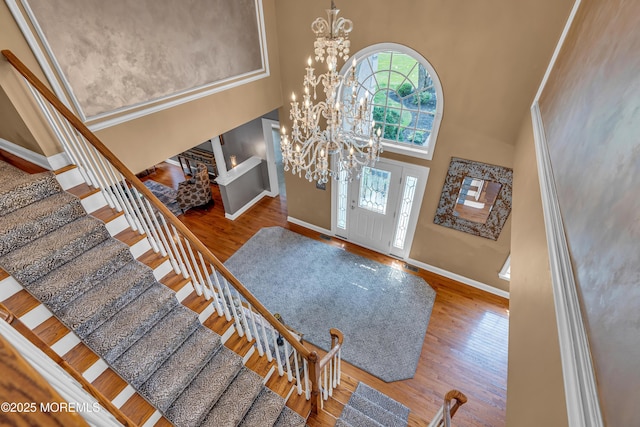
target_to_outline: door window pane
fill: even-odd
[[[360,185],[358,207],[384,215],[386,214],[389,187],[391,176],[391,172],[368,167],[363,167]]]
[[[417,177],[407,176],[405,181],[405,185],[396,231],[396,235],[394,241],[393,246],[399,249],[404,249],[404,247],[409,221],[417,183]]]

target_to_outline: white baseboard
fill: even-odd
[[[262,198],[268,195],[268,191],[264,190],[241,208],[233,214],[225,213],[225,218],[230,220],[234,220],[244,213],[254,205],[259,202]]]
[[[15,144],[7,140],[0,138],[0,148],[8,152],[32,163],[47,169],[51,168],[50,167],[47,157],[41,154],[37,153]]]
[[[326,229],[304,221],[298,219],[293,217],[288,216],[287,221],[300,226],[313,230],[317,232],[325,234],[330,236],[334,236],[334,235],[331,230]]]
[[[469,286],[479,289],[504,298],[509,299],[509,292],[497,288],[452,272],[410,258],[405,261],[409,264],[416,266],[425,270],[448,278]]]
[[[485,291],[507,299],[509,298],[509,292],[502,290],[486,284],[448,271],[410,258],[405,260],[407,263],[462,283]],[[300,226],[331,236],[340,237],[336,236],[332,231],[306,222],[293,217],[288,216],[287,221]]]
[[[164,162],[177,166],[181,166],[179,162],[170,158],[165,160],[164,161]]]
[[[71,163],[68,157],[64,152],[48,157],[30,150],[4,139],[0,138],[0,148],[10,153],[34,164],[50,170],[56,170],[68,165]]]

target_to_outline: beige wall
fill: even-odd
[[[531,118],[526,116],[515,151],[511,243],[511,276],[507,398],[507,425],[515,427],[567,426],[567,418],[554,303],[545,230],[532,129]]]
[[[2,99],[0,99],[0,137],[38,154],[49,156],[59,153],[62,149],[55,142],[43,121],[27,91],[21,86],[20,81],[12,67],[4,58],[0,56],[0,87],[2,91]],[[9,49],[20,58],[40,79],[44,80],[44,76],[35,58],[12,16],[5,2],[0,2],[0,50]]]
[[[379,0],[338,2],[342,16],[353,20],[352,53],[375,43],[392,42],[403,44],[421,53],[434,67],[443,86],[445,104],[443,121],[432,161],[410,161],[430,167],[430,173],[410,258],[507,290],[508,283],[499,279],[497,275],[509,253],[511,224],[509,219],[497,242],[432,224],[451,156],[509,167],[513,166],[514,145],[522,118],[526,114],[569,12],[572,0],[455,2],[398,0],[394,2]],[[288,100],[292,91],[300,93],[306,58],[312,53],[313,39],[310,23],[318,16],[323,16],[329,4],[310,0],[277,0],[278,35],[284,98]],[[289,215],[324,228],[330,228],[330,191],[315,190],[315,186],[287,174],[287,196]],[[288,123],[288,104],[280,110],[281,121]],[[389,156],[399,160],[404,156]]]

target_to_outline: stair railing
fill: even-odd
[[[342,335],[339,330],[331,329],[332,347],[329,352],[330,356],[319,360],[317,353],[308,349],[280,322],[265,307],[171,211],[131,172],[77,116],[72,112],[9,50],[1,50],[2,54],[21,76],[47,122],[71,161],[78,169],[87,184],[100,190],[110,207],[123,213],[131,228],[147,238],[153,250],[162,256],[168,258],[175,273],[191,281],[197,294],[207,300],[211,300],[217,315],[232,321],[239,335],[254,343],[259,355],[275,361],[280,376],[287,375],[288,380],[295,384],[299,395],[305,393],[306,399],[311,401],[311,409],[315,414],[339,382],[339,376]],[[281,336],[283,340],[284,352],[278,350]]]
[[[451,427],[451,420],[460,407],[467,402],[467,397],[461,392],[454,389],[446,393],[444,399],[443,404],[430,423],[428,427]]]

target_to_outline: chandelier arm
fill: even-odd
[[[358,100],[355,88],[358,86],[356,59],[344,75],[339,74],[337,65],[339,59],[346,60],[349,56],[350,47],[349,34],[354,27],[351,20],[338,16],[339,12],[332,0],[331,9],[327,10],[327,19],[320,17],[312,22],[311,27],[316,37],[314,44],[315,61],[326,63],[326,71],[316,76],[311,57],[307,62],[306,73],[303,80],[304,91],[301,104],[297,102],[294,94],[291,101],[290,118],[293,122],[291,136],[288,136],[283,128],[281,132],[281,145],[285,170],[291,169],[292,173],[302,176],[303,171],[306,179],[326,183],[328,178],[350,180],[359,176],[362,168],[374,165],[382,151],[380,129],[376,129],[368,94]],[[322,90],[325,99],[317,101],[318,85],[322,85]],[[325,128],[320,127],[321,122],[326,124]]]

